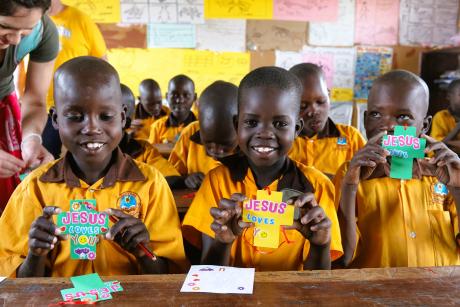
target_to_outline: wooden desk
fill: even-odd
[[[185,277],[184,275],[164,275],[105,277],[104,280],[119,280],[124,288],[123,292],[114,293],[112,301],[98,302],[97,305],[128,306],[242,306],[307,305],[328,305],[332,306],[345,305],[365,306],[372,305],[397,305],[401,306],[414,305],[460,305],[460,267],[442,267],[440,268],[405,268],[295,272],[270,272],[256,273],[254,295],[227,295],[179,292]],[[0,305],[5,306],[45,306],[61,301],[60,290],[71,286],[69,278],[32,278],[28,279],[9,279],[0,284]]]
[[[177,209],[179,214],[185,214],[190,206],[193,199],[194,195],[197,191],[190,189],[182,189],[178,190],[174,190],[172,191],[175,201]]]
[[[159,151],[161,155],[167,159],[171,153],[174,146],[174,144],[172,143],[166,143],[162,144],[153,144],[154,147]]]

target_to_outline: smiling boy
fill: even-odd
[[[164,273],[172,269],[178,270],[184,263],[184,253],[178,216],[171,193],[162,175],[152,167],[133,160],[118,149],[126,117],[122,107],[120,86],[118,74],[112,66],[103,60],[92,57],[79,57],[66,62],[57,70],[54,80],[54,98],[56,107],[52,114],[53,124],[59,131],[60,138],[68,150],[65,157],[44,166],[31,173],[14,192],[0,221],[0,232],[5,235],[0,242],[0,275],[24,277],[39,276],[71,276],[96,272],[102,275],[153,273]],[[105,238],[101,238],[97,246],[97,256],[94,261],[70,260],[70,242],[63,237],[53,221],[53,215],[70,210],[70,201],[75,199],[96,199],[97,211],[105,211],[119,219],[109,230]],[[153,261],[136,247],[140,242],[148,245],[158,257]],[[128,209],[124,204],[124,200],[129,195],[132,200]]]
[[[333,204],[334,192],[332,184],[325,175],[311,167],[307,167],[288,159],[287,154],[296,135],[302,130],[303,122],[299,115],[301,85],[296,77],[284,69],[275,67],[263,67],[250,72],[240,83],[238,95],[238,116],[237,125],[238,144],[242,152],[223,159],[223,165],[211,170],[206,176],[183,222],[184,237],[192,244],[201,249],[201,263],[206,264],[215,264],[242,267],[254,267],[258,270],[281,270],[328,269],[332,260],[342,255],[338,222]],[[278,248],[259,248],[252,245],[255,228],[250,224],[242,221],[241,203],[246,197],[254,199],[257,191],[264,188],[276,191],[286,188],[295,189],[302,193],[300,197],[290,200],[301,210],[301,218],[294,221],[293,225],[280,232],[280,244]]]

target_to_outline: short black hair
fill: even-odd
[[[194,90],[195,89],[195,85],[193,80],[189,77],[183,74],[178,74],[180,75],[177,75],[172,78],[171,79],[168,84],[168,88],[171,83],[174,83],[179,82],[177,83],[184,82],[191,82],[193,86]]]
[[[455,90],[459,85],[460,87],[460,79],[456,79],[452,81],[451,81],[448,86],[447,88],[447,92],[450,93],[454,91],[452,90]]]
[[[199,99],[199,114],[200,122],[209,121],[218,122],[224,125],[231,123],[228,125],[232,127],[233,117],[237,115],[237,107],[238,87],[231,83],[219,80],[218,80],[207,87],[202,93]]]
[[[160,87],[157,81],[154,80],[149,78],[150,79],[144,79],[139,85],[139,90],[141,91],[145,90],[151,92],[152,92],[158,89],[159,91],[160,89]]]
[[[301,63],[296,65],[289,69],[289,71],[295,75],[302,81],[308,77],[311,76],[319,76],[324,79],[325,78],[325,74],[321,66],[318,65],[313,63]]]
[[[126,85],[124,84],[120,84],[121,91],[123,104],[127,106],[127,111],[126,116],[130,118],[132,117],[134,113],[135,103],[135,97],[133,93],[130,88]]]
[[[3,16],[9,16],[13,15],[16,11],[18,7],[23,7],[28,9],[37,8],[41,8],[43,12],[47,11],[49,8],[51,4],[51,0],[1,0],[0,3],[0,15]]]
[[[298,114],[300,110],[300,105],[302,93],[302,85],[299,79],[292,73],[283,68],[272,66],[264,66],[256,69],[247,74],[241,81],[238,90],[238,110],[240,109],[240,105],[247,90],[259,87],[270,87],[278,89],[282,91],[288,92],[294,96],[293,100],[295,104],[294,106]]]

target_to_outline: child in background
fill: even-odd
[[[313,166],[324,173],[330,178],[334,176],[340,166],[345,162],[351,160],[355,152],[364,146],[365,140],[357,129],[348,125],[336,124],[329,118],[330,100],[323,70],[315,64],[309,63],[304,63],[293,66],[290,71],[299,78],[303,86],[303,91],[301,101],[300,114],[304,121],[304,127],[299,136],[294,141],[289,157],[308,166]]]
[[[54,126],[58,129],[62,142],[68,150],[66,156],[41,167],[30,173],[14,192],[0,221],[0,231],[3,235],[0,245],[0,275],[21,277],[66,276],[80,275],[97,272],[101,275],[141,274],[162,273],[182,269],[185,259],[178,215],[171,192],[163,176],[154,168],[133,160],[118,149],[125,122],[125,113],[122,107],[119,77],[114,68],[103,60],[92,57],[77,57],[63,64],[57,71],[54,78],[54,92],[55,108],[52,115]],[[70,259],[70,240],[66,240],[53,222],[53,216],[70,209],[70,201],[77,199],[96,199],[98,211],[105,211],[119,220],[111,227],[105,237],[98,242],[96,259],[92,261]],[[149,258],[136,246],[140,243],[148,245],[157,256],[156,261]],[[130,198],[129,208],[125,205],[126,197]]]
[[[448,87],[447,92],[447,98],[449,102],[449,108],[438,112],[434,115],[431,131],[431,136],[435,139],[443,142],[449,146],[452,150],[458,154],[460,154],[460,79],[451,82]]]
[[[132,122],[132,127],[136,129],[135,137],[138,139],[143,139],[147,140],[149,137],[151,125],[160,118],[169,115],[169,109],[165,106],[162,105],[162,96],[159,84],[154,79],[144,79],[139,86],[139,104],[136,105],[134,113],[134,119]]]
[[[160,154],[156,148],[146,141],[140,139],[136,140],[129,132],[131,120],[134,112],[135,98],[131,90],[125,85],[121,83],[122,101],[123,104],[126,108],[126,122],[122,139],[119,146],[123,153],[127,154],[137,161],[145,163],[155,167],[165,177],[169,185],[169,177],[179,177],[180,175],[178,171]]]
[[[199,120],[192,123],[183,130],[169,157],[169,161],[179,172],[185,179],[185,186],[192,189],[199,189],[205,174],[222,163],[217,160],[233,154],[237,144],[237,138],[233,123],[234,118],[237,114],[237,102],[238,88],[234,85],[230,83],[222,81],[216,81],[205,89],[199,99]]]
[[[262,67],[251,72],[241,80],[238,95],[238,113],[237,128],[238,142],[241,152],[221,160],[223,164],[207,174],[188,211],[183,222],[183,237],[202,250],[201,257],[202,264],[230,265],[240,267],[254,267],[259,271],[277,270],[330,269],[331,261],[342,255],[339,228],[334,203],[334,188],[329,179],[319,171],[291,160],[287,155],[294,139],[302,129],[303,122],[299,115],[299,107],[302,90],[299,80],[291,73],[281,68],[273,67]],[[290,200],[296,207],[300,208],[301,218],[295,220],[293,225],[280,232],[280,245],[277,249],[255,247],[252,243],[255,229],[251,224],[243,222],[241,204],[245,198],[255,198],[256,191],[265,188],[278,192],[287,187],[301,192],[300,196]]]
[[[344,164],[334,179],[336,186],[336,201],[340,201],[339,212],[344,250],[343,265],[355,268],[382,267],[399,267],[460,265],[458,246],[458,223],[457,210],[460,203],[460,159],[445,144],[425,135],[431,123],[431,116],[427,116],[429,100],[428,88],[423,80],[408,71],[396,70],[385,74],[374,81],[368,99],[368,106],[364,121],[367,136],[369,140],[366,146],[357,152],[351,161]],[[386,134],[393,134],[396,125],[416,127],[417,136],[422,135],[427,141],[426,153],[435,153],[431,159],[415,159],[413,165],[413,179],[407,180],[393,179],[389,177],[390,167],[389,152],[381,147],[382,137]]]
[[[161,118],[151,125],[149,140],[150,144],[169,143],[175,143],[178,139],[181,132],[187,125],[196,120],[195,116],[191,111],[191,106],[197,97],[195,90],[194,82],[188,77],[184,75],[179,75],[174,77],[169,81],[168,90],[166,95],[171,112],[169,116]]]

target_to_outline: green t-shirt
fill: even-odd
[[[30,54],[30,61],[37,62],[49,62],[57,57],[59,50],[59,39],[56,27],[48,16],[44,15],[38,24],[33,29],[32,33],[22,38],[20,43],[17,45],[12,45],[7,48],[5,53],[5,57],[2,64],[0,64],[0,100],[11,93],[15,90],[13,74],[17,66],[24,57],[28,54]]]

